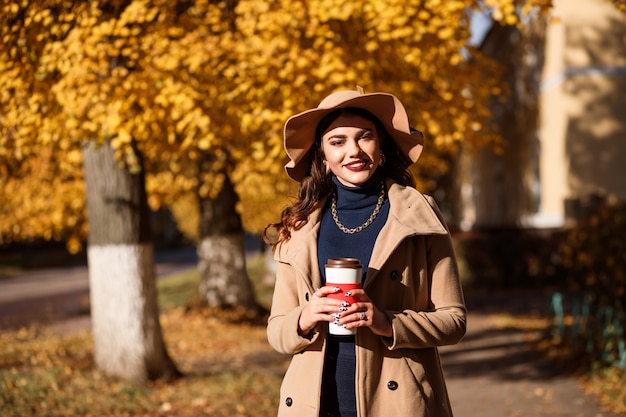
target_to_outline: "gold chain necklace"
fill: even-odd
[[[373,223],[383,205],[385,194],[385,188],[383,183],[381,183],[381,191],[375,208],[373,212],[366,222],[359,226],[355,228],[350,229],[346,227],[340,222],[337,211],[337,197],[336,193],[333,193],[331,203],[331,210],[332,216],[336,224],[341,231],[347,234],[354,234],[359,232],[363,230]]]

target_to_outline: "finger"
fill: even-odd
[[[326,297],[330,294],[338,293],[340,290],[340,288],[332,286],[325,286],[320,288],[319,288],[314,292],[314,296],[320,298]]]
[[[342,306],[342,302],[336,299],[325,297],[312,299],[307,308],[311,311],[312,314],[329,314],[336,313],[342,311],[342,308],[347,308]]]
[[[366,312],[362,311],[358,311],[340,320],[339,324],[345,324],[346,328],[352,328],[370,326],[371,322],[370,318]]]
[[[370,310],[372,305],[371,302],[359,302],[355,303],[352,303],[346,310],[346,315],[360,312],[361,311],[366,311]]]
[[[325,313],[319,313],[321,314],[316,314],[315,317],[316,321],[320,322],[321,321],[331,322],[336,320],[336,317],[333,316],[333,314]]]
[[[350,291],[350,295],[360,300],[361,301],[370,301],[369,297],[368,297],[366,292],[362,289],[354,289]]]

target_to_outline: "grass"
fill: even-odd
[[[160,307],[164,310],[170,309],[176,307],[184,307],[190,305],[197,296],[200,279],[199,271],[196,269],[192,269],[166,277],[157,281],[159,302]],[[269,309],[274,285],[264,280],[265,264],[265,259],[264,255],[260,254],[247,259],[246,263],[248,275],[252,283],[257,301],[262,307]]]
[[[157,280],[158,297],[159,305],[162,310],[166,311],[173,308],[182,307],[190,303],[197,294],[200,277],[198,269],[192,269]]]
[[[197,291],[199,275],[193,270],[158,280],[159,300],[162,310],[161,321],[168,352],[186,377],[173,382],[159,381],[140,386],[109,378],[94,369],[91,332],[58,335],[43,327],[24,328],[17,331],[5,331],[0,334],[0,409],[2,417],[59,416],[161,416],[184,417],[190,416],[249,417],[276,416],[278,391],[288,358],[274,352],[266,341],[265,323],[238,320],[235,313],[190,306]],[[267,284],[261,284],[263,260],[252,258],[249,268],[259,299],[267,301]]]

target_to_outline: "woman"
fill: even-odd
[[[423,134],[410,128],[406,110],[395,96],[383,93],[365,94],[360,90],[335,92],[323,100],[318,107],[293,116],[284,124],[285,149],[290,160],[286,166],[287,175],[301,183],[297,200],[283,211],[280,222],[267,227],[266,238],[274,231],[271,243],[278,266],[272,305],[267,330],[269,343],[279,352],[294,355],[282,383],[279,416],[444,417],[452,415],[436,346],[458,343],[465,333],[466,312],[454,253],[449,233],[433,199],[418,193],[407,167],[418,159],[423,145]],[[360,301],[349,305],[327,295],[339,290],[325,284],[324,264],[332,257],[357,257],[363,265],[363,288],[351,292]],[[329,321],[357,332],[355,336],[335,336],[328,333]]]

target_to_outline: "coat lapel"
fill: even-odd
[[[419,235],[444,234],[448,233],[438,210],[430,204],[424,195],[412,188],[401,186],[388,180],[387,184],[390,203],[390,210],[388,220],[377,237],[370,262],[368,272],[367,283],[371,283],[389,257],[402,241],[409,237]]]

